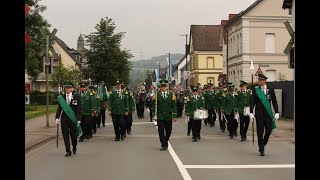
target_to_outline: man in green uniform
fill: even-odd
[[[109,95],[107,91],[107,88],[104,81],[101,81],[99,85],[98,86],[97,92],[99,96],[100,102],[100,111],[99,116],[97,120],[97,127],[99,128],[102,122],[102,126],[105,127],[105,112],[106,110],[109,97]]]
[[[176,97],[173,92],[169,91],[168,90],[168,81],[166,80],[160,80],[160,83],[161,91],[157,93],[158,94],[154,96],[152,105],[153,103],[153,109],[152,107],[154,118],[157,122],[159,138],[161,143],[162,149],[161,147],[160,151],[165,151],[168,147],[168,142],[171,134],[172,128],[172,121],[176,122],[177,120],[177,114]],[[156,115],[155,111],[157,111]]]
[[[236,93],[239,95],[235,97],[237,97],[237,102],[238,110],[240,118],[240,128],[241,142],[243,142],[247,140],[247,138],[246,136],[249,124],[249,120],[250,106],[252,91],[249,89],[247,89],[247,82],[243,81],[240,81],[240,90]]]
[[[210,124],[210,128],[211,127],[215,126],[216,114],[217,105],[218,97],[218,93],[213,90],[213,84],[209,83],[208,84],[207,89],[204,94],[203,96],[205,100],[205,107],[208,111],[208,123]]]
[[[94,117],[95,107],[95,103],[93,98],[94,98],[93,94],[88,91],[88,84],[80,82],[79,84],[80,86],[80,91],[79,96],[80,94],[81,110],[82,118],[81,123],[81,127],[83,131],[83,135],[80,137],[79,142],[83,142],[83,139],[87,138],[88,140],[91,133],[91,123],[93,115]]]
[[[198,109],[204,109],[204,107],[205,105],[203,96],[199,95],[198,92],[198,87],[196,86],[194,86],[192,90],[192,95],[187,97],[187,101],[185,110],[186,114],[186,115],[190,117],[189,119],[191,123],[192,128],[193,142],[195,142],[201,139],[200,133],[201,129],[201,121],[203,120],[198,119],[194,119],[194,112]]]
[[[237,94],[234,90],[232,83],[228,83],[228,92],[223,92],[221,102],[222,102],[221,106],[221,110],[223,113],[223,118],[227,120],[227,130],[228,128],[230,138],[232,138],[235,136],[237,136],[237,130],[238,124],[237,120],[234,119],[234,115],[237,111],[236,97],[234,97],[238,95]]]
[[[221,115],[221,110],[222,100],[223,96],[222,98],[223,93],[227,94],[227,82],[226,80],[222,80],[220,83],[221,86],[218,94],[217,109],[218,109],[219,121],[221,132],[225,132],[226,127],[225,125],[226,121],[225,120]]]
[[[119,141],[120,139],[124,140],[126,135],[126,125],[125,116],[128,116],[129,112],[129,103],[128,92],[121,89],[122,82],[123,81],[119,80],[115,82],[116,86],[116,89],[111,92],[109,99],[108,110],[108,114],[111,115],[113,123],[115,134],[115,141]]]
[[[135,99],[132,91],[128,90],[125,85],[126,84],[122,84],[122,87],[120,87],[124,90],[122,91],[127,91],[127,93],[129,104],[129,112],[128,116],[125,116],[126,122],[126,132],[129,136],[131,133],[131,129],[133,120],[132,115],[132,114],[135,110]]]

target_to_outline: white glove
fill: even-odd
[[[252,121],[255,117],[252,112],[251,114],[250,112],[249,116]]]
[[[60,122],[60,120],[58,119],[56,119],[56,124],[59,124]]]
[[[155,117],[152,119],[157,120],[157,116],[153,116]]]
[[[81,121],[77,121],[79,125],[81,122]]]
[[[276,113],[274,116],[276,121],[277,120],[279,119],[279,113]]]

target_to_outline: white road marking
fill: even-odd
[[[192,180],[192,179],[188,172],[177,155],[171,145],[169,141],[168,144],[168,150],[173,159],[177,166],[180,172],[183,177],[184,180]],[[156,125],[156,121],[154,121],[155,126]],[[156,128],[158,129],[157,125]]]
[[[210,169],[224,169],[229,168],[233,169],[244,168],[295,168],[295,164],[258,164],[256,165],[184,165],[184,168],[192,168],[199,169],[197,168]]]

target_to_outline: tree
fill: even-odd
[[[53,86],[57,86],[58,85],[62,86],[65,81],[71,81],[74,85],[81,81],[82,80],[82,76],[80,70],[76,69],[76,68],[71,66],[65,67],[62,65],[60,65],[59,68],[58,68],[53,72],[52,77],[52,82],[51,82]]]
[[[114,23],[111,18],[105,17],[107,18],[101,18],[100,22],[95,26],[96,32],[94,32],[89,35],[85,36],[87,45],[90,47],[85,50],[84,54],[87,60],[86,63],[87,69],[83,71],[85,78],[90,78],[95,81],[105,81],[109,85],[120,79],[126,84],[128,84],[130,80],[129,75],[132,66],[129,59],[133,57],[129,50],[121,50],[121,41],[124,35],[124,32],[116,33],[114,32],[116,27]]]
[[[43,71],[43,58],[40,54],[41,50],[45,45],[45,43],[46,43],[41,34],[40,29],[45,29],[43,30],[49,31],[50,24],[41,16],[41,13],[46,10],[46,6],[40,5],[37,3],[42,0],[26,0],[25,2],[30,8],[30,10],[28,14],[25,19],[25,30],[31,40],[28,44],[25,45],[25,67],[29,76],[31,77],[31,81],[35,80],[39,73]]]

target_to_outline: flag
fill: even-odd
[[[29,36],[25,33],[25,44],[27,44],[31,41],[30,40]]]
[[[25,4],[25,17],[27,15],[30,9],[28,5]]]

